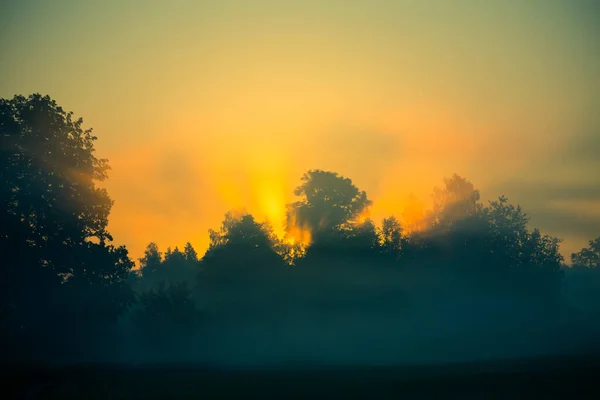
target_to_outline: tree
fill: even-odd
[[[341,251],[338,255],[341,257],[348,257],[361,258],[364,260],[376,261],[374,259],[380,252],[380,238],[376,227],[371,219],[366,220],[353,223],[343,227],[341,231],[340,242],[338,246]]]
[[[545,300],[547,305],[556,307],[558,303],[563,281],[563,272],[561,268],[564,259],[560,252],[560,248],[561,239],[547,235],[542,235],[538,229],[534,229],[530,232],[527,232],[524,242],[520,250],[520,254],[519,266],[523,273],[525,279],[522,280],[528,285],[522,289]]]
[[[185,282],[192,282],[197,274],[197,270],[198,262],[196,253],[191,244],[187,243],[183,252],[176,246],[174,250],[164,258],[161,268],[164,276],[163,277],[165,281],[171,284]]]
[[[380,231],[381,245],[383,252],[396,258],[400,255],[403,247],[403,238],[401,225],[397,219],[393,216],[388,218],[384,218],[382,222],[382,226]]]
[[[189,241],[185,244],[184,251],[185,261],[191,264],[194,265],[198,262],[198,257],[197,253]]]
[[[448,227],[457,221],[467,217],[475,215],[481,208],[479,203],[480,195],[478,190],[475,190],[473,184],[466,179],[455,174],[452,177],[444,179],[444,188],[434,188],[433,199],[433,209],[434,225],[442,227]]]
[[[12,305],[19,320],[16,324],[40,328],[41,321],[60,331],[61,324],[47,320],[87,307],[88,315],[101,315],[100,310],[112,310],[114,318],[128,303],[125,282],[132,265],[125,248],[111,245],[112,238],[107,230],[108,218],[113,203],[106,190],[98,187],[97,183],[107,179],[108,160],[96,158],[92,130],[83,128],[83,120],[66,111],[48,96],[33,94],[28,97],[15,96],[11,99],[0,99],[0,242],[2,283],[0,303]],[[78,293],[111,293],[111,296],[86,296],[77,299]]]
[[[144,256],[139,259],[142,276],[147,282],[160,280],[161,270],[163,257],[156,243],[152,242],[147,245],[147,246],[144,252]]]
[[[527,225],[529,219],[520,206],[510,204],[505,196],[501,196],[498,200],[490,202],[489,206],[482,210],[483,219],[485,223],[485,228],[480,230],[480,235],[488,238],[488,245],[485,249],[491,256],[494,263],[506,269],[512,267],[524,272],[526,268],[532,271],[544,271],[551,274],[557,274],[563,261],[559,251],[560,239],[546,235],[542,235],[538,229],[528,230]]]
[[[188,285],[184,283],[179,283],[167,286],[163,283],[139,295],[139,303],[132,315],[132,320],[137,328],[144,334],[144,338],[152,347],[168,344],[177,344],[178,335],[187,334],[193,329],[198,327],[202,315],[196,306]]]
[[[488,245],[490,252],[493,256],[495,264],[505,268],[509,266],[518,264],[522,246],[524,245],[528,237],[527,223],[529,219],[526,213],[525,214],[519,205],[515,206],[509,203],[505,196],[501,196],[495,201],[491,201],[488,206],[483,211],[487,232],[481,232],[481,234],[489,237],[489,243]]]
[[[239,223],[242,217],[248,215],[245,211],[241,210],[233,210],[226,213],[223,221],[219,230],[209,229],[209,249],[217,247],[225,244],[227,240],[227,236],[229,232],[235,225]]]
[[[163,262],[163,267],[168,275],[180,275],[177,273],[184,270],[187,268],[187,264],[185,256],[183,252],[179,250],[178,246],[175,246],[174,250],[169,253],[165,255]]]
[[[314,242],[323,237],[330,236],[339,230],[347,222],[355,219],[372,204],[364,191],[360,191],[349,179],[341,176],[336,173],[319,170],[311,170],[304,174],[301,179],[303,183],[295,189],[294,194],[302,198],[298,201],[289,205],[287,215],[287,230],[297,227],[310,229]]]
[[[582,248],[580,251],[571,255],[572,264],[571,268],[565,268],[566,279],[565,280],[565,296],[568,304],[576,309],[582,317],[597,328],[600,323],[600,237],[589,241],[589,247]]]
[[[97,159],[94,154],[94,137],[91,129],[84,130],[82,118],[75,120],[71,112],[66,112],[47,96],[35,94],[29,97],[17,96],[10,100],[0,99],[0,125],[2,130],[1,185],[3,239],[25,241],[38,252],[51,250],[65,244],[81,244],[88,240],[112,240],[106,229],[112,202],[105,189],[96,188],[96,182],[106,179],[109,167],[106,159]],[[55,265],[56,270],[66,266]]]
[[[76,250],[81,258],[91,249],[90,242],[99,243],[111,242],[112,238],[106,229],[110,210],[113,203],[105,189],[97,188],[96,183],[105,179],[109,168],[107,160],[96,158],[94,144],[96,138],[91,129],[83,130],[83,119],[75,119],[72,112],[66,112],[49,97],[35,94],[28,97],[16,96],[11,99],[0,99],[0,135],[2,139],[0,162],[0,196],[1,208],[0,247],[4,255],[9,258],[4,265],[3,272],[13,284],[19,285],[32,282],[29,269],[33,268],[37,276],[45,275],[43,282],[50,284],[60,283],[66,276],[94,274],[80,263],[74,263],[69,254]],[[113,265],[116,269],[129,267],[128,263]],[[114,248],[108,246],[100,246],[107,252]],[[126,250],[122,248],[118,251],[123,254]]]
[[[249,214],[238,214],[237,216],[230,212],[229,211],[226,215],[219,231],[210,230],[210,243],[208,251],[201,261],[202,265],[213,264],[214,258],[219,258],[221,262],[226,261],[241,265],[254,264],[261,261],[265,258],[269,258],[272,260],[280,258],[276,251],[278,245],[276,236],[269,225],[256,222],[253,216]]]
[[[170,246],[168,249],[163,261],[168,262],[180,264],[184,263],[186,259],[184,253],[179,250],[178,246],[176,246],[174,250],[171,251]]]
[[[600,269],[600,237],[589,241],[589,247],[583,248],[578,253],[572,253],[571,258],[572,264],[574,268],[587,268]]]
[[[230,212],[226,214],[220,230],[210,230],[211,240],[210,247],[200,262],[201,270],[198,274],[198,293],[205,303],[212,303],[214,299],[226,298],[228,303],[245,307],[257,301],[274,301],[273,290],[280,290],[279,282],[286,265],[283,258],[278,254],[276,237],[269,225],[256,222],[252,215],[240,213],[236,215]]]
[[[137,282],[137,286],[142,290],[152,288],[156,288],[161,284],[172,285],[184,282],[192,282],[197,273],[198,262],[197,255],[190,243],[187,243],[183,252],[176,246],[173,251],[169,246],[164,255],[160,252],[158,246],[152,242],[146,247],[143,258],[139,258],[142,278]]]

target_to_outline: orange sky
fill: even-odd
[[[390,214],[400,215],[411,192],[427,203],[433,187],[455,172],[472,180],[485,200],[504,194],[522,205],[532,218],[532,225],[564,238],[563,254],[579,249],[600,232],[599,128],[600,81],[599,8],[593,1],[527,1],[482,2],[472,1],[252,1],[105,1],[101,2],[24,0],[0,5],[0,97],[37,92],[50,95],[96,130],[98,155],[109,159],[113,167],[106,185],[115,202],[109,225],[117,244],[126,244],[135,258],[149,241],[156,241],[162,249],[191,241],[201,253],[208,243],[208,229],[218,227],[226,210],[242,207],[280,228],[285,206],[304,171],[317,168],[331,170],[351,178],[374,202],[372,216],[377,220]]]

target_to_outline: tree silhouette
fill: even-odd
[[[433,222],[435,226],[447,227],[459,220],[476,214],[480,208],[479,200],[480,196],[479,191],[474,189],[473,184],[466,179],[456,174],[451,177],[444,179],[444,188],[435,188],[433,194]]]
[[[406,247],[407,245],[407,238],[403,236],[403,232],[400,223],[397,218],[393,217],[383,218],[382,224],[379,235],[381,243],[382,250],[385,254],[394,258],[398,258]]]
[[[571,260],[574,268],[587,268],[600,269],[600,237],[589,241],[589,247],[585,248],[578,252],[571,255]]]
[[[198,256],[196,250],[195,250],[190,242],[187,242],[185,245],[183,253],[184,253],[185,261],[192,266],[195,266],[198,261]]]
[[[490,202],[489,206],[485,210],[485,216],[488,222],[491,238],[496,249],[495,254],[499,257],[507,257],[518,254],[518,248],[524,241],[527,235],[527,224],[529,220],[528,216],[523,212],[520,206],[515,206],[508,203],[508,199],[502,195],[498,200]],[[512,262],[515,260],[503,260],[503,262]],[[502,250],[503,254],[499,254]]]
[[[155,273],[158,268],[159,268],[162,261],[162,254],[159,249],[155,242],[151,242],[146,248],[144,252],[144,256],[139,259],[141,269],[146,273]]]
[[[138,259],[140,266],[140,278],[137,282],[137,286],[144,290],[153,287],[166,279],[163,266],[163,256],[156,243],[152,242],[147,245],[143,257]]]
[[[321,238],[335,236],[337,231],[347,222],[355,219],[371,205],[365,192],[358,189],[350,179],[340,176],[336,173],[319,170],[310,170],[301,179],[303,183],[294,190],[294,194],[302,199],[288,206],[287,225],[289,231],[295,226],[301,228],[306,228],[310,230],[314,241],[319,241]]]
[[[567,304],[571,307],[576,318],[595,327],[597,334],[600,329],[600,237],[589,241],[589,247],[584,247],[578,252],[571,255],[572,266],[565,269],[565,295]]]
[[[182,283],[191,284],[196,281],[196,277],[199,269],[199,262],[197,254],[191,243],[187,242],[182,252],[177,246],[172,251],[169,246],[163,256],[158,247],[153,241],[146,247],[143,257],[139,259],[141,275],[135,284],[139,291],[144,291],[150,289],[157,289],[159,285],[176,285]]]
[[[114,247],[107,227],[112,201],[105,190],[95,186],[107,176],[108,162],[95,156],[92,132],[47,96],[35,95],[0,100],[0,250],[4,258],[0,268],[0,322],[10,353],[48,359],[85,354],[99,356],[126,336],[129,328],[149,352],[165,347],[167,354],[205,339],[208,330],[217,344],[222,334],[235,338],[226,344],[238,344],[249,331],[252,344],[279,338],[283,326],[289,323],[288,336],[304,340],[313,331],[316,353],[324,353],[345,343],[354,351],[367,353],[385,337],[383,345],[411,347],[406,331],[412,331],[418,343],[435,344],[446,334],[450,343],[467,347],[481,342],[492,350],[537,332],[552,331],[562,317],[593,333],[598,324],[599,304],[600,238],[590,241],[590,246],[572,255],[573,268],[563,268],[559,239],[528,228],[528,216],[504,196],[484,206],[472,182],[456,174],[444,180],[444,186],[433,190],[433,209],[429,214],[415,197],[411,196],[400,221],[394,217],[385,218],[378,227],[369,216],[370,199],[349,179],[329,171],[311,170],[305,173],[294,193],[300,200],[287,205],[286,236],[280,240],[267,222],[261,223],[245,211],[228,212],[218,230],[209,230],[209,248],[200,260],[191,243],[161,252],[156,242],[148,244],[135,272],[125,247]]]
[[[108,216],[113,203],[105,189],[97,188],[96,183],[107,178],[108,160],[96,158],[92,130],[83,128],[83,120],[74,118],[73,113],[64,111],[51,97],[34,94],[28,97],[15,96],[11,99],[0,99],[0,206],[0,251],[3,255],[1,302],[14,308],[19,321],[14,321],[16,326],[26,326],[31,331],[39,332],[59,329],[66,320],[62,317],[86,308],[88,314],[104,319],[107,314],[113,319],[131,302],[125,282],[132,265],[125,248],[111,246],[112,236],[107,232]],[[80,293],[97,293],[75,300]]]
[[[487,226],[488,246],[482,248],[490,251],[487,258],[491,269],[495,268],[496,274],[500,268],[504,271],[503,276],[507,277],[512,276],[507,271],[513,270],[520,274],[521,279],[513,282],[525,285],[519,290],[529,292],[534,292],[538,289],[549,290],[556,295],[560,290],[561,273],[560,269],[563,259],[559,251],[560,239],[541,234],[539,230],[535,229],[531,231],[527,230],[528,217],[519,206],[510,205],[506,196],[502,196],[496,201],[490,202],[489,206],[484,209],[483,213]]]
[[[219,231],[210,230],[211,243],[209,248],[200,263],[202,271],[198,274],[198,294],[206,302],[212,303],[223,300],[222,293],[228,293],[227,298],[223,301],[238,306],[245,305],[250,306],[252,302],[260,302],[272,296],[272,290],[277,289],[276,283],[280,278],[286,265],[282,257],[278,254],[276,237],[268,225],[256,222],[252,215],[244,213],[235,214],[229,211],[226,215]]]
[[[197,308],[190,289],[187,283],[181,282],[167,286],[163,281],[154,288],[142,293],[139,297],[139,303],[132,312],[132,320],[142,336],[142,340],[153,348],[176,344],[181,335],[191,334],[201,323],[202,314]]]
[[[341,240],[346,256],[368,258],[376,258],[380,251],[380,238],[379,233],[375,225],[371,219],[367,219],[364,221],[357,221],[342,228],[341,233]]]

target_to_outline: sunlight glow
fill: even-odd
[[[40,90],[56,98],[63,107],[84,118],[84,128],[92,127],[98,136],[97,154],[110,162],[109,179],[101,184],[115,201],[107,227],[119,244],[126,244],[133,258],[141,256],[146,245],[154,240],[162,249],[192,239],[200,254],[208,247],[207,230],[218,227],[226,211],[243,206],[259,220],[269,219],[279,237],[284,237],[285,205],[293,200],[293,191],[305,171],[317,168],[348,176],[373,202],[370,216],[377,225],[384,217],[397,216],[406,232],[423,229],[425,212],[405,199],[412,192],[429,208],[431,189],[452,172],[469,178],[488,200],[515,184],[506,194],[539,217],[540,228],[564,238],[571,251],[587,243],[575,233],[575,218],[550,219],[544,209],[551,207],[590,223],[581,235],[586,237],[596,230],[592,222],[598,218],[597,201],[583,209],[578,203],[545,205],[543,199],[532,201],[521,181],[533,182],[538,187],[556,184],[557,176],[594,189],[597,185],[594,137],[600,126],[597,116],[600,53],[594,40],[600,27],[583,6],[572,7],[569,2],[540,2],[523,7],[510,7],[504,2],[463,2],[440,13],[435,2],[395,1],[373,7],[372,2],[305,2],[293,6],[287,2],[257,2],[240,13],[240,6],[227,2],[189,2],[173,8],[169,2],[156,2],[140,11],[135,2],[121,2],[113,12],[97,13],[91,1],[63,9],[69,25],[48,16],[57,10],[52,1],[17,2],[0,38],[15,38],[6,58],[15,62],[0,63],[1,96]],[[33,28],[31,35],[21,35],[23,25]]]
[[[284,241],[291,245],[298,244],[298,243],[304,246],[308,246],[311,244],[312,236],[311,231],[308,226],[300,226],[296,218],[295,214],[293,214],[289,225],[287,230],[285,234]]]

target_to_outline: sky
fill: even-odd
[[[385,216],[401,214],[412,193],[427,204],[433,188],[455,172],[473,182],[486,202],[503,194],[529,213],[531,226],[564,239],[561,250],[566,257],[600,234],[600,3],[590,0],[423,1],[393,0],[262,1],[54,0],[0,0],[0,98],[37,92],[49,95],[95,130],[97,156],[109,159],[112,169],[105,185],[115,202],[108,225],[117,245],[125,244],[136,259],[151,240],[164,249],[191,242],[201,253],[208,245],[208,228],[217,228],[228,210],[243,207],[260,219],[268,218],[280,233],[286,203],[294,200],[293,190],[308,169],[332,170],[348,177],[375,202],[370,213],[376,222]]]

